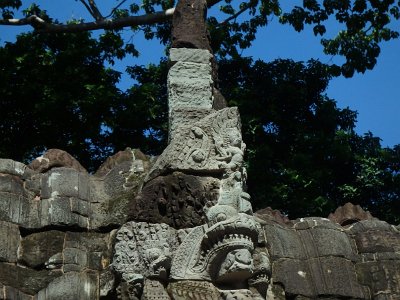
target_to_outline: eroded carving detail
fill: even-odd
[[[173,171],[178,171],[189,172],[196,171],[200,173],[213,174],[222,174],[226,168],[238,168],[241,163],[243,156],[241,137],[240,132],[241,125],[237,108],[228,108],[212,113],[201,120],[194,123],[190,126],[183,126],[178,128],[174,138],[165,150],[160,156],[148,175],[147,180],[148,181],[160,175]],[[236,146],[238,142],[240,136],[240,145]]]
[[[167,280],[171,264],[172,254],[178,246],[178,237],[176,230],[165,224],[150,224],[143,222],[128,222],[117,232],[116,240],[114,260],[112,264],[113,268],[121,275],[122,279],[128,286],[128,293],[133,297],[138,297],[143,289],[143,283],[146,277],[156,281],[160,280],[163,281]],[[146,290],[146,282],[144,289]]]

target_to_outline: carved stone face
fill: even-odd
[[[231,251],[226,255],[225,259],[222,263],[219,270],[218,274],[217,283],[221,284],[226,284],[235,286],[239,282],[245,282],[247,278],[251,277],[253,270],[253,261],[252,256],[249,250],[244,248],[240,248]]]

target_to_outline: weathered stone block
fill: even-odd
[[[277,225],[263,225],[269,247],[270,254],[272,259],[286,258],[305,259],[306,257],[300,237],[295,230]]]
[[[19,245],[20,239],[20,235],[18,226],[14,224],[8,222],[0,221],[0,261],[8,262],[13,263],[17,261],[17,253]]]
[[[0,159],[0,173],[2,173],[16,176],[21,177],[25,179],[33,175],[35,172],[29,168],[24,164],[10,159]]]
[[[31,295],[35,295],[38,291],[44,288],[51,282],[62,274],[61,271],[52,271],[44,270],[38,271],[27,268],[20,267],[13,264],[4,263],[0,263],[0,281],[3,285],[12,287],[19,290],[24,293]]]
[[[211,66],[208,64],[203,64],[187,62],[178,62],[169,70],[168,77],[169,109],[171,110],[176,108],[193,107],[212,109],[212,89]]]
[[[373,219],[375,220],[365,220],[352,224],[348,229],[350,234],[356,234],[359,232],[364,232],[370,230],[394,231],[395,231],[394,227],[386,222],[384,221],[377,220]]]
[[[84,217],[89,217],[90,215],[90,204],[88,201],[77,198],[72,197],[69,199],[70,203],[70,208],[72,213],[80,215]]]
[[[277,284],[278,283],[283,285],[286,293],[290,293],[294,295],[300,294],[305,296],[312,297],[316,295],[316,293],[312,284],[311,272],[310,272],[308,264],[304,260],[290,259],[283,258],[273,262],[272,267],[272,274],[274,283]]]
[[[390,260],[388,261],[379,261],[360,263],[356,265],[357,275],[361,284],[368,286],[370,288],[373,299],[377,299],[381,296],[381,299],[400,299],[400,261],[394,261]]]
[[[41,225],[44,226],[50,225],[69,226],[74,226],[84,228],[88,228],[89,225],[88,218],[79,214],[75,214],[71,212],[71,203],[69,198],[61,197],[57,197],[54,199],[45,199],[41,200]]]
[[[43,176],[42,181],[42,198],[48,199],[49,198],[53,198],[57,196],[70,197],[74,197],[84,199],[89,199],[89,179],[87,174],[78,172],[74,169],[68,168],[53,168],[47,173]]]
[[[22,239],[18,259],[20,263],[32,268],[42,266],[54,255],[63,251],[63,248],[65,233],[60,231],[51,230],[43,232],[30,234]]]
[[[357,233],[354,238],[356,242],[358,253],[366,253],[389,252],[400,252],[400,232],[387,231],[379,230],[369,230]]]
[[[219,180],[212,177],[205,177],[188,175],[178,172],[172,173],[174,174],[159,177],[146,184],[140,194],[130,203],[130,216],[133,219],[156,223],[163,222],[175,228],[185,228],[200,225],[206,223],[205,213],[203,209],[206,205],[212,205],[217,202],[219,194]]]
[[[275,283],[281,283],[285,288],[285,292],[292,295],[302,295],[307,297],[314,298],[321,296],[333,295],[337,297],[364,298],[368,295],[365,290],[358,282],[354,266],[352,262],[346,259],[338,257],[324,257],[322,258],[314,258],[306,260],[281,259],[273,263],[273,279]]]
[[[141,300],[151,300],[155,299],[164,300],[169,300],[171,299],[163,285],[160,281],[156,280],[147,279],[145,282],[142,295]]]
[[[315,217],[309,217],[305,218],[302,218],[295,221],[293,227],[297,230],[302,230],[311,229],[316,227],[320,228],[324,228],[336,230],[342,230],[341,226],[329,220],[330,219]]]
[[[41,174],[36,174],[30,177],[25,180],[25,186],[24,184],[25,189],[26,189],[31,192],[36,196],[40,196],[41,190],[41,180],[43,175]]]
[[[314,257],[327,256],[337,256],[344,257],[351,260],[354,259],[355,254],[353,252],[350,241],[349,237],[342,231],[316,227],[311,229],[298,231],[299,235],[301,236],[303,245],[306,252],[310,258]]]
[[[178,108],[172,110],[169,120],[169,141],[171,141],[174,137],[177,132],[178,128],[182,126],[189,126],[205,117],[215,111],[212,109],[188,108]]]
[[[43,173],[51,169],[51,168],[62,167],[70,168],[74,169],[79,172],[88,173],[79,162],[67,152],[59,149],[50,149],[41,156],[32,161],[29,165],[29,167],[37,172]]]
[[[118,197],[121,193],[126,191],[124,187],[127,181],[127,179],[131,173],[133,161],[124,161],[117,165],[109,171],[103,180],[103,189],[106,195],[110,197]]]
[[[64,253],[64,271],[79,271],[88,268],[94,270],[102,270],[108,267],[112,256],[113,241],[114,231],[110,234],[106,234],[91,232],[84,233],[80,232],[67,232],[64,245],[65,246]]]
[[[22,195],[7,193],[0,192],[0,220],[17,224],[22,225],[27,225],[30,220],[29,216],[30,212],[30,205],[29,200]]]
[[[3,286],[1,289],[1,283],[0,286],[0,300],[32,300],[32,296],[29,295],[22,292],[15,288],[8,286]]]
[[[213,56],[209,51],[205,49],[183,48],[171,48],[169,52],[169,60],[173,63],[175,63],[179,61],[186,62],[201,63],[206,64],[210,64],[213,57]]]
[[[64,273],[74,271],[81,271],[84,267],[88,265],[87,258],[87,252],[83,250],[75,248],[68,248],[66,247],[63,252],[64,264],[63,269]]]
[[[97,272],[88,271],[81,273],[70,272],[52,281],[46,288],[41,290],[37,295],[37,300],[72,300],[70,299],[89,300],[98,299],[98,293],[99,287],[98,282],[99,280]]]
[[[109,295],[113,293],[113,290],[115,286],[115,276],[110,267],[100,273],[99,278],[99,293],[100,297],[108,297],[111,299],[113,298]]]
[[[0,174],[0,191],[6,193],[10,193],[19,195],[20,194],[26,194],[25,190],[23,188],[23,181],[18,177],[14,175],[2,174]]]

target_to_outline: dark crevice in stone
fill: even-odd
[[[32,234],[54,230],[64,232],[89,232],[94,230],[88,230],[88,229],[77,226],[72,226],[52,225],[42,227],[38,228],[25,228],[20,226],[19,228],[21,237],[25,237]]]
[[[105,226],[102,226],[91,231],[99,233],[105,233],[103,234],[109,233],[113,230],[118,229],[123,225],[121,224],[116,224],[112,223]]]
[[[113,230],[115,229],[119,229],[121,226],[121,224],[108,224],[108,225],[97,228],[91,229],[84,228],[77,226],[72,226],[54,225],[50,225],[38,228],[25,228],[20,226],[19,228],[21,237],[25,237],[32,234],[54,230],[64,232],[90,232],[105,233],[103,234],[109,233]]]

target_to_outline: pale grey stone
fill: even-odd
[[[98,281],[98,276],[97,272],[89,272],[80,273],[72,272],[67,273],[62,276],[57,278],[50,283],[47,287],[39,292],[36,296],[38,300],[72,300],[70,299],[89,300],[98,299],[98,292],[99,288]]]
[[[209,64],[213,56],[210,52],[210,51],[204,49],[182,48],[171,48],[169,52],[169,60],[173,63],[175,63],[179,61],[186,62],[191,62],[198,63]]]
[[[26,179],[36,173],[24,164],[20,162],[14,161],[10,159],[0,159],[0,173],[8,174],[20,177],[24,179]]]
[[[144,222],[128,222],[121,227],[116,236],[115,252],[112,265],[115,270],[120,273],[125,281],[129,282],[130,278],[134,278],[136,273],[145,276],[158,277],[165,280],[171,266],[172,257],[178,246],[178,238],[177,231],[173,228],[165,224],[151,224]]]
[[[173,139],[176,134],[179,127],[183,127],[190,126],[194,123],[201,120],[208,115],[215,111],[212,109],[202,109],[197,107],[195,108],[178,108],[172,110],[169,119],[169,142]]]
[[[207,64],[203,64],[186,62],[178,62],[169,70],[168,77],[169,110],[177,108],[192,107],[205,108],[212,109],[212,89],[211,66]]]

